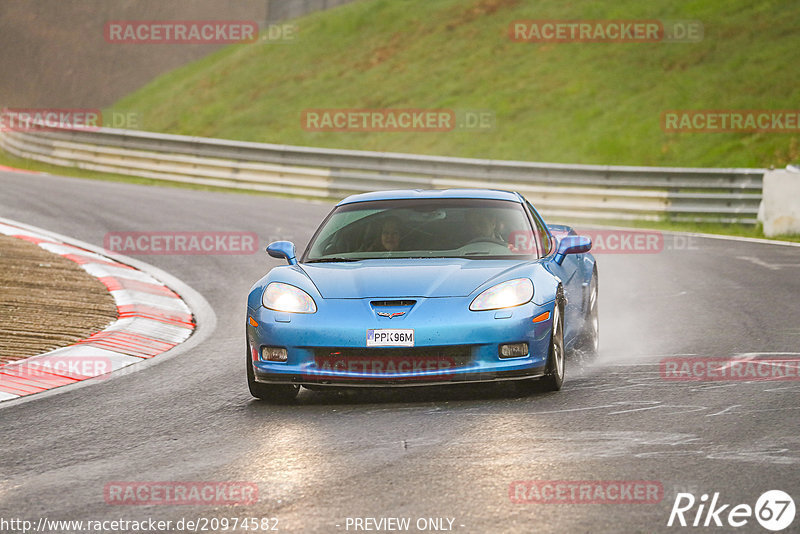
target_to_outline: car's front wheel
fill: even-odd
[[[278,403],[286,403],[295,399],[299,392],[300,386],[291,384],[263,384],[255,381],[250,345],[248,340],[246,348],[246,361],[248,388],[252,396],[262,400]]]
[[[553,328],[547,367],[545,376],[541,378],[542,386],[545,391],[558,391],[563,386],[565,362],[564,331],[563,305],[559,299],[554,307]]]
[[[563,385],[565,364],[564,331],[563,306],[563,299],[560,292],[553,310],[553,323],[550,347],[544,376],[537,379],[526,379],[517,382],[517,391],[526,395],[538,391],[559,391]]]

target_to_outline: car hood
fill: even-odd
[[[367,260],[348,263],[304,264],[300,266],[314,284],[322,296],[327,299],[348,298],[452,297],[466,297],[486,282],[502,276],[520,265],[520,261],[453,259],[417,259]]]

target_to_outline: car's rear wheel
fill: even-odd
[[[263,384],[255,381],[250,345],[248,340],[246,348],[246,361],[248,388],[252,396],[262,400],[278,403],[286,403],[295,399],[299,392],[299,385],[287,384]]]
[[[596,268],[593,273],[589,288],[589,293],[587,299],[587,308],[584,323],[584,327],[576,348],[585,356],[590,358],[596,356],[599,350],[599,324],[598,301],[598,278]]]

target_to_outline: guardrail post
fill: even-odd
[[[793,166],[789,166],[784,170],[770,170],[765,172],[763,180],[763,194],[757,219],[762,222],[764,234],[768,237],[774,237],[779,235],[800,234],[800,168]]]

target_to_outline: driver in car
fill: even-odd
[[[466,244],[482,242],[491,242],[506,245],[505,241],[499,234],[497,226],[497,220],[494,215],[483,210],[471,210],[466,213],[466,219],[471,232],[472,237]]]
[[[372,245],[367,250],[374,251],[380,252],[385,251],[395,251],[399,249],[401,237],[401,226],[399,218],[392,216],[388,216],[383,222],[381,226],[381,231],[378,237]]]

